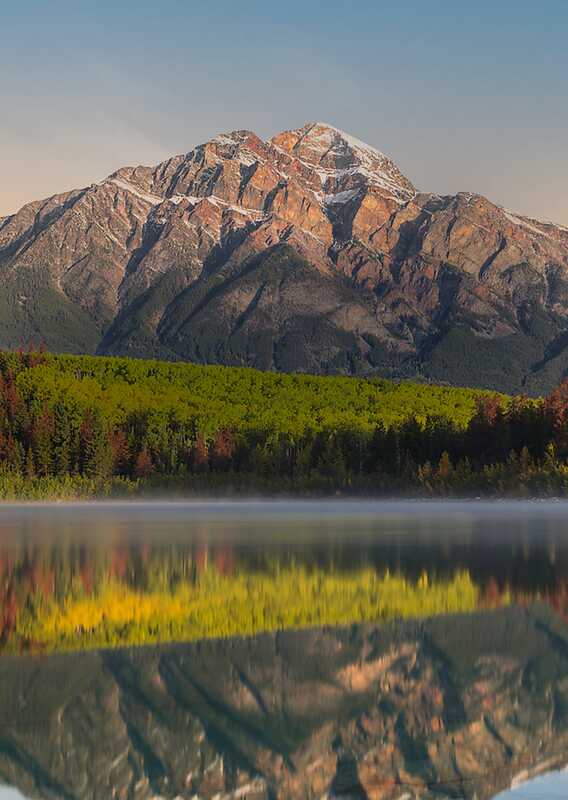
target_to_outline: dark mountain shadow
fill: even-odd
[[[361,784],[359,779],[357,762],[352,753],[348,752],[338,756],[336,773],[331,784],[330,795],[330,800],[335,797],[338,800],[368,800],[368,795]]]

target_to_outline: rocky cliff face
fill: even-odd
[[[155,167],[123,168],[98,185],[27,205],[13,216],[0,219],[0,346],[14,346],[35,337],[52,349],[194,360],[281,370],[414,376],[532,393],[555,385],[568,368],[568,228],[517,216],[474,194],[443,197],[418,192],[388,157],[331,126],[317,123],[263,141],[247,130],[225,134]]]
[[[431,622],[295,632],[222,642],[75,655],[0,659],[0,778],[32,797],[67,800],[118,798],[124,800],[274,798],[367,798],[371,800],[433,800],[440,797],[490,798],[516,780],[565,765],[568,742],[568,642],[565,629],[545,609],[511,609],[466,617],[440,618]]]

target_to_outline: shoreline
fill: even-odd
[[[370,508],[400,508],[404,514],[410,509],[426,506],[430,508],[469,505],[479,508],[486,506],[492,509],[502,506],[527,507],[540,507],[548,505],[568,508],[568,496],[541,496],[523,497],[511,495],[495,496],[423,496],[407,495],[403,496],[343,495],[311,495],[264,496],[251,494],[237,497],[213,495],[209,496],[181,497],[177,495],[160,497],[123,497],[31,499],[0,500],[0,509],[41,508],[61,508],[65,507],[80,508],[192,508],[241,509],[253,512],[257,509],[268,508],[276,509],[280,507],[288,509],[292,506],[308,508],[326,507],[330,509],[341,506],[360,509],[362,514]]]

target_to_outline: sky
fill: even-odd
[[[321,119],[354,134],[391,156],[419,189],[441,193],[474,190],[515,211],[568,224],[568,0],[475,0],[421,0],[358,0],[354,3],[314,0],[205,2],[190,0],[42,0],[3,1],[0,27],[0,216],[12,213],[28,201],[98,181],[120,166],[156,163],[223,132],[245,128],[265,137]]]
[[[510,790],[496,796],[495,800],[565,800],[568,795],[568,775],[564,772],[555,772],[537,778],[524,784],[519,785]]]

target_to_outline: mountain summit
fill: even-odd
[[[264,141],[248,130],[229,132],[154,167],[124,167],[98,184],[28,204],[14,215],[0,219],[0,346],[13,347],[33,339],[55,350],[143,356],[251,366],[267,369],[427,378],[532,393],[548,389],[566,374],[568,363],[568,228],[516,215],[473,193],[444,196],[418,192],[389,157],[329,124],[314,122]]]

